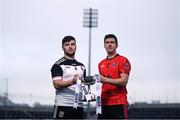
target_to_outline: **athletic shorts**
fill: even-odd
[[[102,114],[98,114],[98,119],[128,119],[127,109],[127,105],[102,105]]]
[[[72,107],[60,106],[54,106],[53,117],[53,119],[83,119],[83,115],[84,111],[83,112],[83,107],[79,107],[76,109]]]

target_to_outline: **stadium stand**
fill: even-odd
[[[164,104],[155,104],[139,103],[135,103],[131,105],[130,104],[128,111],[129,115],[129,119],[180,119],[180,104],[171,103],[167,104],[168,103]]]
[[[52,114],[53,106],[43,106],[45,105],[42,106],[37,108],[37,107],[21,106],[0,106],[0,119],[52,119]]]
[[[1,96],[0,97],[0,119],[52,119],[53,109],[53,105],[43,105],[37,104],[33,107],[31,107],[25,104],[24,105],[20,104],[15,104],[9,100],[6,99]],[[174,103],[163,104],[159,103],[157,104],[139,103],[135,103],[128,106],[128,113],[129,119],[180,119],[180,103],[172,104]],[[96,115],[95,107],[93,106],[91,106],[90,111],[90,119],[96,119],[97,116]],[[87,106],[85,106],[85,112],[84,114],[86,119],[87,117]],[[4,101],[5,99],[6,101],[6,102]]]

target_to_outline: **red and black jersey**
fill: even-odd
[[[114,79],[120,78],[120,74],[123,73],[128,74],[129,76],[131,68],[131,67],[130,63],[127,58],[118,54],[116,56],[110,59],[107,58],[101,61],[98,66],[99,70],[99,73],[105,77],[111,78]],[[105,83],[103,83],[102,87],[102,91],[101,95],[102,99],[102,104],[105,105],[114,105],[123,104],[127,104],[127,93],[126,86],[116,86],[111,84]]]

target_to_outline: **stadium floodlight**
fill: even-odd
[[[84,16],[83,27],[85,27],[89,28],[89,47],[88,62],[88,76],[90,76],[91,72],[91,28],[96,27],[98,27],[98,9],[94,9],[90,8],[88,9],[84,9]]]
[[[99,26],[98,25],[98,9],[94,9],[90,8],[88,9],[84,9],[84,16],[83,27],[85,27],[89,28],[89,47],[88,62],[88,76],[92,75],[91,74],[91,28]],[[91,117],[90,116],[90,112],[89,114],[90,110],[90,102],[88,102],[88,105],[87,118]],[[88,86],[88,91],[90,94],[90,85],[92,84],[87,84]]]

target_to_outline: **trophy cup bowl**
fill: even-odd
[[[93,85],[95,82],[95,77],[93,76],[88,76],[84,77],[84,80],[83,81],[85,85]]]

